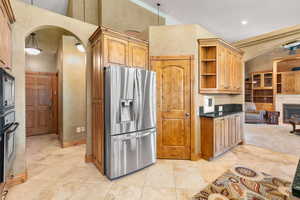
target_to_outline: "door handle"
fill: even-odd
[[[9,134],[15,132],[17,128],[18,128],[20,124],[17,122],[16,121],[13,125],[15,126],[13,129],[8,131],[7,134]]]

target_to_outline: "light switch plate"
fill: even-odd
[[[76,133],[80,133],[81,131],[81,127],[77,127],[76,129]]]

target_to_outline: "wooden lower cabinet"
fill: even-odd
[[[207,160],[210,160],[218,156],[232,148],[237,145],[243,141],[243,128],[242,124],[243,120],[241,113],[232,115],[218,118],[201,117],[201,149],[202,157]]]

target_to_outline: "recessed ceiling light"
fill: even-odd
[[[246,20],[242,20],[241,23],[243,25],[247,25],[248,23],[248,21]]]

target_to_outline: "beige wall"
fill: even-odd
[[[60,118],[62,121],[60,129],[62,132],[62,139],[63,143],[81,140],[86,138],[85,130],[79,133],[75,131],[79,127],[84,127],[86,130],[86,64],[86,57],[84,53],[78,51],[75,45],[78,41],[77,39],[72,36],[62,36],[62,50],[60,51],[62,55],[59,56],[59,60],[63,63],[59,63],[60,70],[59,74],[60,84],[59,82],[61,96],[60,97],[62,106],[60,109],[62,112]]]
[[[13,69],[11,73],[15,76],[16,80],[16,120],[21,123],[17,131],[16,144],[17,157],[14,166],[13,173],[15,174],[24,173],[26,167],[25,144],[25,54],[24,50],[25,46],[25,39],[28,34],[39,29],[49,27],[59,27],[68,30],[79,38],[85,46],[88,46],[88,39],[97,28],[97,26],[81,22],[77,20],[54,13],[28,5],[17,0],[11,0],[12,6],[17,20],[12,29],[12,57],[12,65]],[[91,127],[89,123],[91,118],[90,113],[91,109],[90,108],[91,103],[90,98],[90,88],[91,86],[90,81],[87,81],[87,129],[88,144],[87,147],[87,154],[91,153]],[[87,66],[86,70],[87,79],[90,80],[91,58],[91,52],[90,48],[87,48]]]
[[[215,38],[216,36],[209,32],[201,26],[197,25],[175,25],[173,26],[154,26],[150,27],[149,39],[150,47],[149,46],[150,56],[169,56],[192,55],[195,57],[194,69],[195,73],[195,82],[196,86],[194,92],[193,90],[196,105],[195,106],[195,113],[198,113],[199,107],[203,105],[204,100],[204,96],[198,93],[198,80],[199,82],[198,73],[198,46],[197,39],[206,38]],[[215,97],[216,104],[243,103],[243,95],[214,95]],[[196,127],[195,134],[196,132],[196,153],[200,153],[200,118],[197,116],[193,116],[195,117]]]
[[[35,30],[36,36],[36,38],[38,42],[39,48],[43,49],[42,50],[41,54],[37,55],[30,55],[26,54],[26,71],[41,72],[57,72],[56,61],[56,55],[58,47],[58,45],[61,39],[62,35],[68,35],[72,34],[70,33],[65,30],[57,28],[47,28],[36,31]]]
[[[43,53],[37,56],[26,55],[26,71],[37,72],[49,72],[53,73],[57,72],[56,65],[56,54]]]
[[[134,30],[138,31],[142,33],[140,37],[143,39],[148,39],[148,27],[152,25],[158,25],[158,19],[157,15],[150,11],[134,3],[129,0],[70,0],[69,3],[68,16],[69,16],[82,21],[85,21],[92,24],[105,26],[120,32],[124,32],[128,30]],[[160,16],[160,24],[163,25],[165,24],[165,18]]]
[[[123,32],[127,30],[136,30],[142,32],[147,31],[148,27],[152,25],[158,25],[158,20],[157,15],[146,9],[141,7],[134,3],[129,0],[102,0],[102,16],[101,20],[103,25],[119,31]],[[161,17],[160,20],[160,24],[165,25],[165,19]]]

